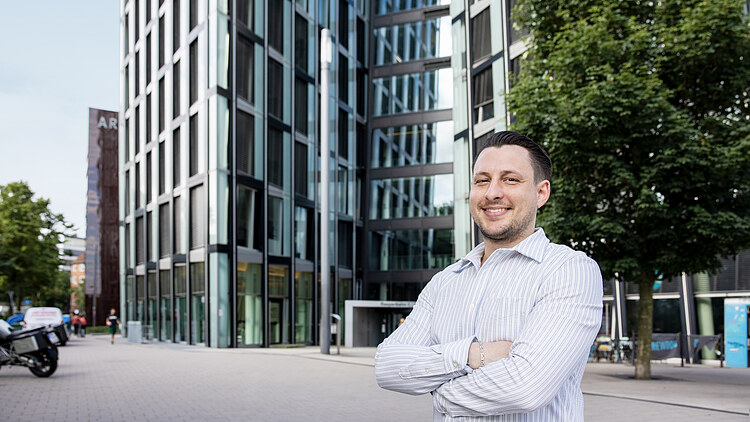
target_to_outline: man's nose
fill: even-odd
[[[485,193],[485,198],[489,200],[493,200],[498,199],[503,197],[504,195],[501,182],[497,180],[490,181],[490,183]]]

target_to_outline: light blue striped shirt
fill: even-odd
[[[375,370],[378,384],[384,388],[409,394],[433,393],[434,421],[582,421],[584,413],[580,384],[591,346],[600,327],[602,308],[602,277],[598,264],[583,253],[550,242],[541,228],[511,249],[498,249],[481,265],[485,244],[480,244],[465,257],[434,276],[421,293],[411,313],[402,325],[377,348]],[[473,371],[467,364],[469,347],[475,338],[483,342],[502,340],[514,341],[508,357]]]

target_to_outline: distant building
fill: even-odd
[[[119,308],[120,297],[119,268],[118,167],[118,112],[89,108],[89,119],[88,182],[86,221],[87,219],[86,234],[85,284],[86,304],[85,310],[90,325],[103,325],[105,316],[110,308]]]
[[[72,263],[82,254],[85,252],[86,247],[86,243],[85,239],[74,237],[66,237],[63,243],[58,244],[59,257],[64,262],[59,266],[59,270],[63,271],[70,272]]]
[[[77,288],[85,283],[85,253],[81,253],[70,265],[70,285],[71,289],[70,304],[70,311],[72,311],[79,308],[79,299],[77,295]]]

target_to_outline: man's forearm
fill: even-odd
[[[421,346],[391,342],[385,342],[379,346],[375,358],[375,369],[377,382],[383,388],[399,392],[416,395],[432,392],[446,382],[450,380],[467,374],[467,362],[468,350],[474,338],[467,338],[461,340],[441,345]]]

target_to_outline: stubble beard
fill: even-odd
[[[514,219],[505,226],[491,232],[487,227],[480,223],[480,219],[475,217],[474,219],[484,239],[497,243],[505,244],[512,243],[517,243],[523,240],[525,233],[529,226],[534,227],[536,213],[535,210],[525,215],[523,215],[521,219]],[[481,207],[476,212],[482,213]]]

